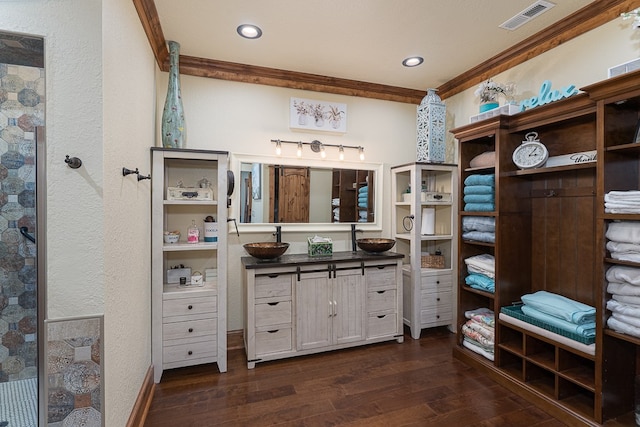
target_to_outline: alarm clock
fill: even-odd
[[[549,156],[547,148],[537,139],[538,135],[536,132],[530,132],[525,135],[525,140],[513,151],[512,159],[515,165],[521,169],[528,169],[540,167],[545,164]]]

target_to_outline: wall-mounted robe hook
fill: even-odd
[[[138,168],[137,168],[134,170],[129,169],[123,166],[122,171],[123,176],[126,176],[132,174],[139,174]]]
[[[149,179],[151,179],[151,175],[150,174],[146,176],[142,175],[138,173],[137,180],[139,181],[147,179],[151,180]]]
[[[82,162],[79,158],[75,157],[71,157],[71,159],[69,155],[66,155],[65,162],[66,163],[67,163],[70,168],[75,169],[79,168],[82,164]]]

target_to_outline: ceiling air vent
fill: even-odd
[[[555,4],[544,0],[539,0],[518,14],[504,22],[498,27],[513,31],[551,8],[555,6]]]

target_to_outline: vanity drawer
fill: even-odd
[[[451,273],[444,273],[440,274],[425,276],[422,277],[422,283],[421,290],[424,292],[434,292],[440,290],[448,290],[452,289],[453,280]]]
[[[212,319],[193,320],[168,323],[164,323],[162,332],[163,336],[163,341],[178,339],[199,337],[209,335],[216,335],[217,331],[217,318],[210,318]]]
[[[365,274],[367,286],[369,290],[378,289],[388,289],[396,287],[396,264],[388,264],[388,265],[369,267],[365,268]]]
[[[397,306],[396,299],[396,289],[384,289],[386,290],[369,291],[367,294],[367,312],[372,312],[388,310],[395,310]]]
[[[387,312],[389,313],[369,314],[368,321],[367,338],[371,338],[394,335],[398,332],[397,317],[397,313],[393,312]]]
[[[273,353],[283,352],[292,350],[292,328],[280,328],[276,330],[265,331],[256,333],[255,342],[255,351],[256,355],[263,355]]]
[[[451,324],[453,317],[452,308],[445,309],[437,307],[438,308],[426,309],[421,310],[420,315],[420,319],[421,325],[428,325],[427,326],[431,324],[436,325]]]
[[[429,308],[438,308],[442,310],[452,311],[453,300],[452,297],[452,290],[444,290],[446,291],[428,292],[421,292],[421,306],[426,309]]]
[[[206,313],[213,313],[217,312],[217,296],[210,296],[208,297],[195,297],[185,298],[167,299],[163,301],[163,317],[179,316],[186,315],[192,315]]]
[[[255,277],[255,298],[267,298],[288,296],[290,300],[292,293],[292,275],[287,273],[288,274],[278,274],[259,276]]]
[[[186,343],[182,343],[177,345],[169,345],[165,344],[163,348],[163,365],[171,364],[177,362],[186,362],[197,359],[215,357],[217,354],[217,344],[214,336],[212,339]]]
[[[284,324],[291,324],[292,320],[292,306],[291,301],[279,301],[277,302],[272,302],[256,304],[255,307],[255,327]]]

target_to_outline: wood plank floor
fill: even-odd
[[[453,335],[444,328],[423,330],[421,339],[413,341],[406,330],[404,344],[392,342],[258,364],[254,370],[248,370],[243,349],[230,350],[228,354],[228,373],[219,374],[214,364],[165,371],[161,383],[157,385],[145,427],[181,426],[359,426],[376,427],[416,426],[445,427],[472,426],[494,426],[560,427],[565,425],[528,402],[452,357]]]

